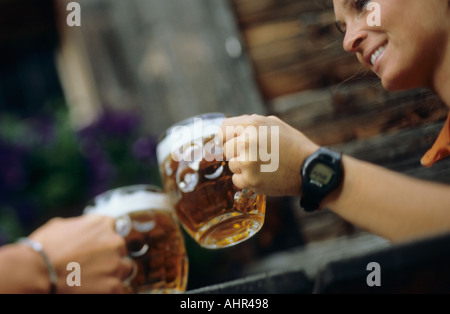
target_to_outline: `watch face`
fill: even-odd
[[[316,163],[312,168],[309,175],[311,182],[320,183],[317,185],[321,186],[329,184],[335,172],[332,168],[322,163]]]

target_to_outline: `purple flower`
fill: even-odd
[[[9,243],[9,241],[7,236],[0,228],[0,247]]]
[[[40,145],[49,146],[54,144],[55,138],[55,123],[54,119],[48,116],[43,115],[31,121],[32,128],[37,137],[37,142],[36,144]]]
[[[7,144],[0,139],[0,201],[8,198],[9,193],[19,190],[26,186],[27,180],[26,170],[24,169],[25,159],[25,155],[26,153],[23,148],[17,147],[16,146]]]
[[[103,113],[96,121],[89,126],[79,132],[80,136],[85,137],[100,137],[109,136],[125,137],[136,132],[141,123],[141,120],[138,114],[107,109]]]
[[[146,162],[152,164],[156,162],[156,154],[157,140],[155,136],[149,135],[151,136],[144,136],[137,139],[134,143],[132,147],[132,150],[133,154],[138,160]]]

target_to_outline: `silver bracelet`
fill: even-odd
[[[42,244],[36,241],[26,237],[27,238],[21,238],[17,241],[20,245],[21,244],[25,245],[31,248],[35,251],[39,253],[43,259],[45,263],[49,273],[50,283],[50,293],[52,294],[56,293],[57,277],[56,271],[55,270],[43,248]]]

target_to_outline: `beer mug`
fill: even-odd
[[[104,193],[96,197],[84,210],[84,214],[95,214],[113,216],[116,222],[116,231],[125,238],[129,256],[134,263],[135,268],[133,274],[126,280],[132,292],[137,293],[181,293],[186,290],[188,270],[188,262],[183,235],[170,202],[165,194],[156,187],[145,185],[134,185],[115,189]]]
[[[171,200],[180,223],[191,237],[195,239],[202,247],[213,249],[231,246],[250,238],[260,230],[264,223],[266,203],[265,195],[257,194],[249,190],[236,188],[232,181],[232,173],[228,166],[228,162],[224,159],[222,146],[218,141],[218,133],[221,125],[226,116],[221,113],[210,113],[193,117],[178,123],[168,129],[158,142],[157,151],[157,158],[165,191]]]

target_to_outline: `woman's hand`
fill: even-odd
[[[245,115],[237,117],[225,119],[221,127],[219,136],[224,146],[224,156],[229,163],[229,167],[233,174],[233,183],[239,188],[248,188],[256,192],[272,196],[299,195],[301,188],[301,182],[300,173],[303,162],[310,155],[320,148],[296,129],[290,126],[275,116]]]

